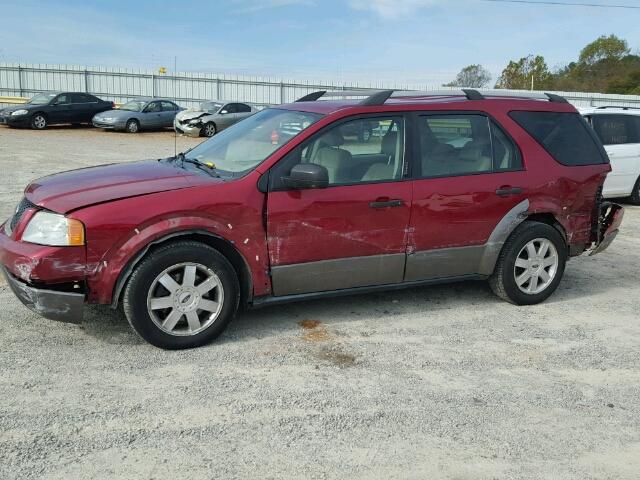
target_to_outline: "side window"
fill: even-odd
[[[175,111],[176,109],[176,105],[171,102],[164,101],[162,102],[161,103],[163,112],[164,111]]]
[[[275,166],[270,175],[272,190],[285,188],[281,178],[288,175],[292,167],[300,163],[314,163],[324,167],[328,170],[329,185],[341,185],[374,182],[392,181],[401,179],[403,175],[404,157],[404,118],[400,116],[388,117],[365,118],[349,121],[323,131],[292,151]]]
[[[592,116],[592,125],[598,136],[604,145],[613,145],[635,143],[640,143],[640,130],[636,121],[635,117],[628,115],[602,115],[598,114]]]
[[[147,107],[143,110],[148,113],[152,113],[161,112],[161,106],[160,102],[152,102],[147,105]]]
[[[421,169],[422,177],[459,175],[491,172],[493,168],[493,155],[489,119],[482,115],[459,115],[431,115],[419,117],[419,137],[421,144]]]
[[[231,103],[229,105],[228,103],[224,109],[226,109],[228,113],[237,113],[238,111],[236,105],[238,104]]]
[[[523,167],[520,152],[516,145],[494,121],[490,121],[492,150],[493,156],[493,165],[494,171],[504,171],[521,170]]]
[[[55,104],[58,105],[68,104],[72,102],[71,101],[70,94],[60,94],[56,99]]]
[[[578,166],[608,163],[608,157],[599,142],[595,133],[578,113],[543,112],[525,111],[512,111],[509,115],[543,147],[559,163],[568,166]]]
[[[237,109],[237,112],[242,113],[246,113],[251,112],[251,109],[248,105],[239,103],[237,104],[235,104]]]

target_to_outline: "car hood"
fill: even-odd
[[[210,116],[215,115],[208,112],[200,111],[183,110],[176,115],[177,120],[188,120],[206,116]]]
[[[38,179],[29,184],[25,190],[25,195],[29,201],[44,208],[60,213],[65,213],[87,206],[125,198],[185,188],[199,184],[216,182],[220,180],[181,168],[173,162],[151,160],[130,163],[105,165],[80,169],[56,174]]]

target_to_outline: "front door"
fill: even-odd
[[[142,127],[145,128],[154,129],[161,128],[163,124],[163,117],[162,106],[160,101],[153,101],[148,104],[145,108],[143,114],[144,114]]]
[[[604,186],[605,195],[610,196],[616,195],[625,196],[631,193],[640,173],[640,116],[608,114],[593,114],[591,121],[594,129],[604,145],[610,160],[612,170],[607,176]]]
[[[323,130],[294,150],[271,169],[267,208],[268,243],[274,295],[279,296],[396,283],[402,282],[405,267],[407,230],[411,204],[411,182],[405,179],[405,154],[404,150],[405,118],[399,114],[365,119],[376,126],[374,135],[365,141],[352,134],[364,119],[349,120]],[[297,190],[287,189],[282,180],[298,163],[313,163],[326,168],[329,180],[329,188]]]
[[[495,122],[482,114],[417,114],[418,149],[420,161],[416,162],[416,169],[405,281],[413,281],[491,273],[488,269],[494,264],[489,260],[497,255],[500,242],[504,241],[499,224],[507,226],[528,206],[526,200],[525,177],[519,152],[514,143]]]

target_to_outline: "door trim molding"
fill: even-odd
[[[313,293],[379,285],[401,283],[403,279],[406,255],[403,251],[402,253],[333,259],[271,267],[271,271],[273,291],[273,295],[277,297]]]

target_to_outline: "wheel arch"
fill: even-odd
[[[525,199],[507,213],[494,229],[485,246],[479,268],[479,274],[484,275],[490,275],[494,272],[497,261],[507,241],[515,231],[522,223],[529,222],[538,222],[546,224],[555,228],[561,235],[567,246],[567,234],[564,227],[552,212],[530,212],[530,204],[528,199]]]
[[[240,305],[246,305],[251,302],[253,293],[253,283],[251,271],[245,259],[232,242],[205,230],[192,229],[171,233],[156,239],[143,246],[129,261],[121,271],[115,284],[112,296],[111,307],[115,309],[118,305],[125,287],[135,268],[149,253],[162,246],[177,240],[194,240],[209,246],[217,250],[230,262],[236,273],[240,286]]]

